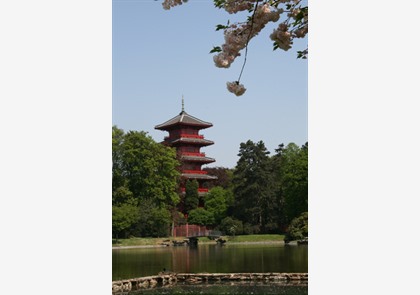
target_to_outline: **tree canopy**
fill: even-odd
[[[202,169],[208,173],[208,175],[216,176],[218,178],[215,180],[213,180],[209,182],[205,183],[205,186],[210,189],[217,186],[227,189],[231,187],[233,174],[233,170],[228,168],[222,167],[206,167]]]
[[[234,201],[234,196],[232,191],[221,187],[213,187],[205,197],[205,209],[213,214],[216,224],[220,224],[221,220],[226,217],[228,212],[228,208],[232,206]]]
[[[271,222],[271,211],[275,210],[275,202],[273,202],[274,195],[273,186],[273,179],[270,167],[270,163],[269,152],[262,141],[255,143],[249,140],[245,143],[240,143],[239,158],[234,173],[233,180],[235,200],[235,206],[234,213],[240,220],[254,225],[258,225],[261,229],[265,229],[266,225]]]
[[[299,148],[295,143],[290,143],[286,146],[282,143],[276,150],[276,154],[270,157],[265,145],[262,141],[257,142],[249,141],[241,143],[238,156],[240,157],[234,170],[232,183],[234,196],[233,217],[243,222],[243,233],[259,233],[284,232],[290,222],[304,212],[308,211],[308,143]]]
[[[112,188],[113,222],[113,234],[118,237],[131,235],[146,236],[168,235],[167,229],[171,221],[171,211],[179,202],[177,191],[180,173],[176,170],[180,163],[176,160],[176,151],[154,141],[146,132],[130,131],[126,133],[113,125],[112,132]]]
[[[288,220],[291,220],[297,217],[304,212],[308,212],[308,145],[307,143],[300,148],[295,143],[290,143],[282,152],[282,163],[280,167],[281,183],[282,190],[285,200],[285,209]]]
[[[223,176],[216,186],[210,186],[209,193],[200,197],[197,190],[199,182],[192,180],[186,181],[184,196],[179,190],[180,180],[179,165],[174,149],[156,142],[145,132],[130,131],[125,132],[113,125],[112,152],[112,218],[113,236],[119,238],[133,236],[169,236],[170,226],[184,223],[204,225],[221,230],[228,234],[283,233],[288,229],[290,234],[296,236],[301,233],[305,235],[305,223],[301,227],[302,219],[307,219],[304,214],[308,211],[308,143],[300,147],[293,143],[279,145],[271,157],[263,141],[254,142],[250,140],[240,143],[237,163],[234,169],[219,167],[207,169],[209,173]],[[184,207],[180,209],[181,196]],[[188,213],[187,217],[182,213]]]

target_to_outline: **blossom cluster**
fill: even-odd
[[[277,47],[286,51],[291,48],[293,38],[302,38],[306,36],[308,32],[308,17],[307,13],[299,8],[293,8],[288,14],[289,19],[294,19],[296,23],[292,26],[288,25],[287,26],[288,20],[284,22],[279,24],[277,28],[273,30],[272,34],[270,35],[270,39],[274,41]],[[297,5],[299,2],[297,0]],[[298,23],[298,25],[295,24]]]
[[[184,2],[187,2],[184,0],[164,0],[162,4],[162,5],[165,10],[169,10],[170,8],[175,6],[180,5]]]
[[[239,84],[239,81],[234,81],[232,82],[227,82],[227,88],[229,92],[236,94],[234,95],[239,96],[243,94],[246,90],[246,89],[243,84]]]
[[[231,64],[237,56],[240,56],[240,51],[246,47],[250,39],[258,34],[265,26],[269,21],[275,22],[279,20],[280,14],[284,11],[281,9],[272,9],[269,4],[262,4],[257,7],[252,19],[247,22],[240,24],[231,24],[224,32],[225,42],[222,46],[222,51],[213,57],[216,67],[229,68]]]
[[[292,41],[290,32],[288,31],[288,27],[286,24],[282,23],[273,32],[270,36],[271,40],[272,40],[276,43],[278,47],[286,51],[291,48]]]
[[[258,0],[246,0],[242,1],[232,0],[226,0],[225,5],[224,3],[224,8],[228,13],[232,14],[236,13],[240,11],[248,10],[252,9],[253,5],[253,2],[255,2]]]

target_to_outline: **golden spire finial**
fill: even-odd
[[[182,112],[184,112],[184,95],[182,95]]]

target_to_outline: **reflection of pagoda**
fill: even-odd
[[[164,137],[164,144],[176,148],[178,157],[181,162],[181,191],[185,193],[185,182],[189,179],[195,179],[198,181],[199,185],[198,191],[200,196],[207,193],[208,189],[203,187],[203,183],[209,180],[217,179],[216,176],[207,175],[207,172],[202,170],[200,166],[216,161],[212,158],[206,157],[205,153],[200,152],[200,148],[214,144],[214,142],[209,140],[204,139],[204,136],[199,134],[199,130],[211,127],[212,124],[193,117],[184,111],[184,103],[182,100],[182,110],[180,114],[173,118],[159,125],[155,126],[155,129],[161,130],[169,132],[169,136]]]

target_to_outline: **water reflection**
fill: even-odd
[[[113,264],[113,280],[141,277],[151,275],[155,275],[164,269],[176,272],[196,273],[199,272],[222,273],[233,272],[308,272],[308,250],[307,246],[287,246],[276,244],[267,245],[263,244],[251,245],[240,244],[236,245],[232,244],[223,246],[211,244],[206,244],[191,248],[186,246],[155,248],[125,249],[119,249],[113,250],[112,262]]]

